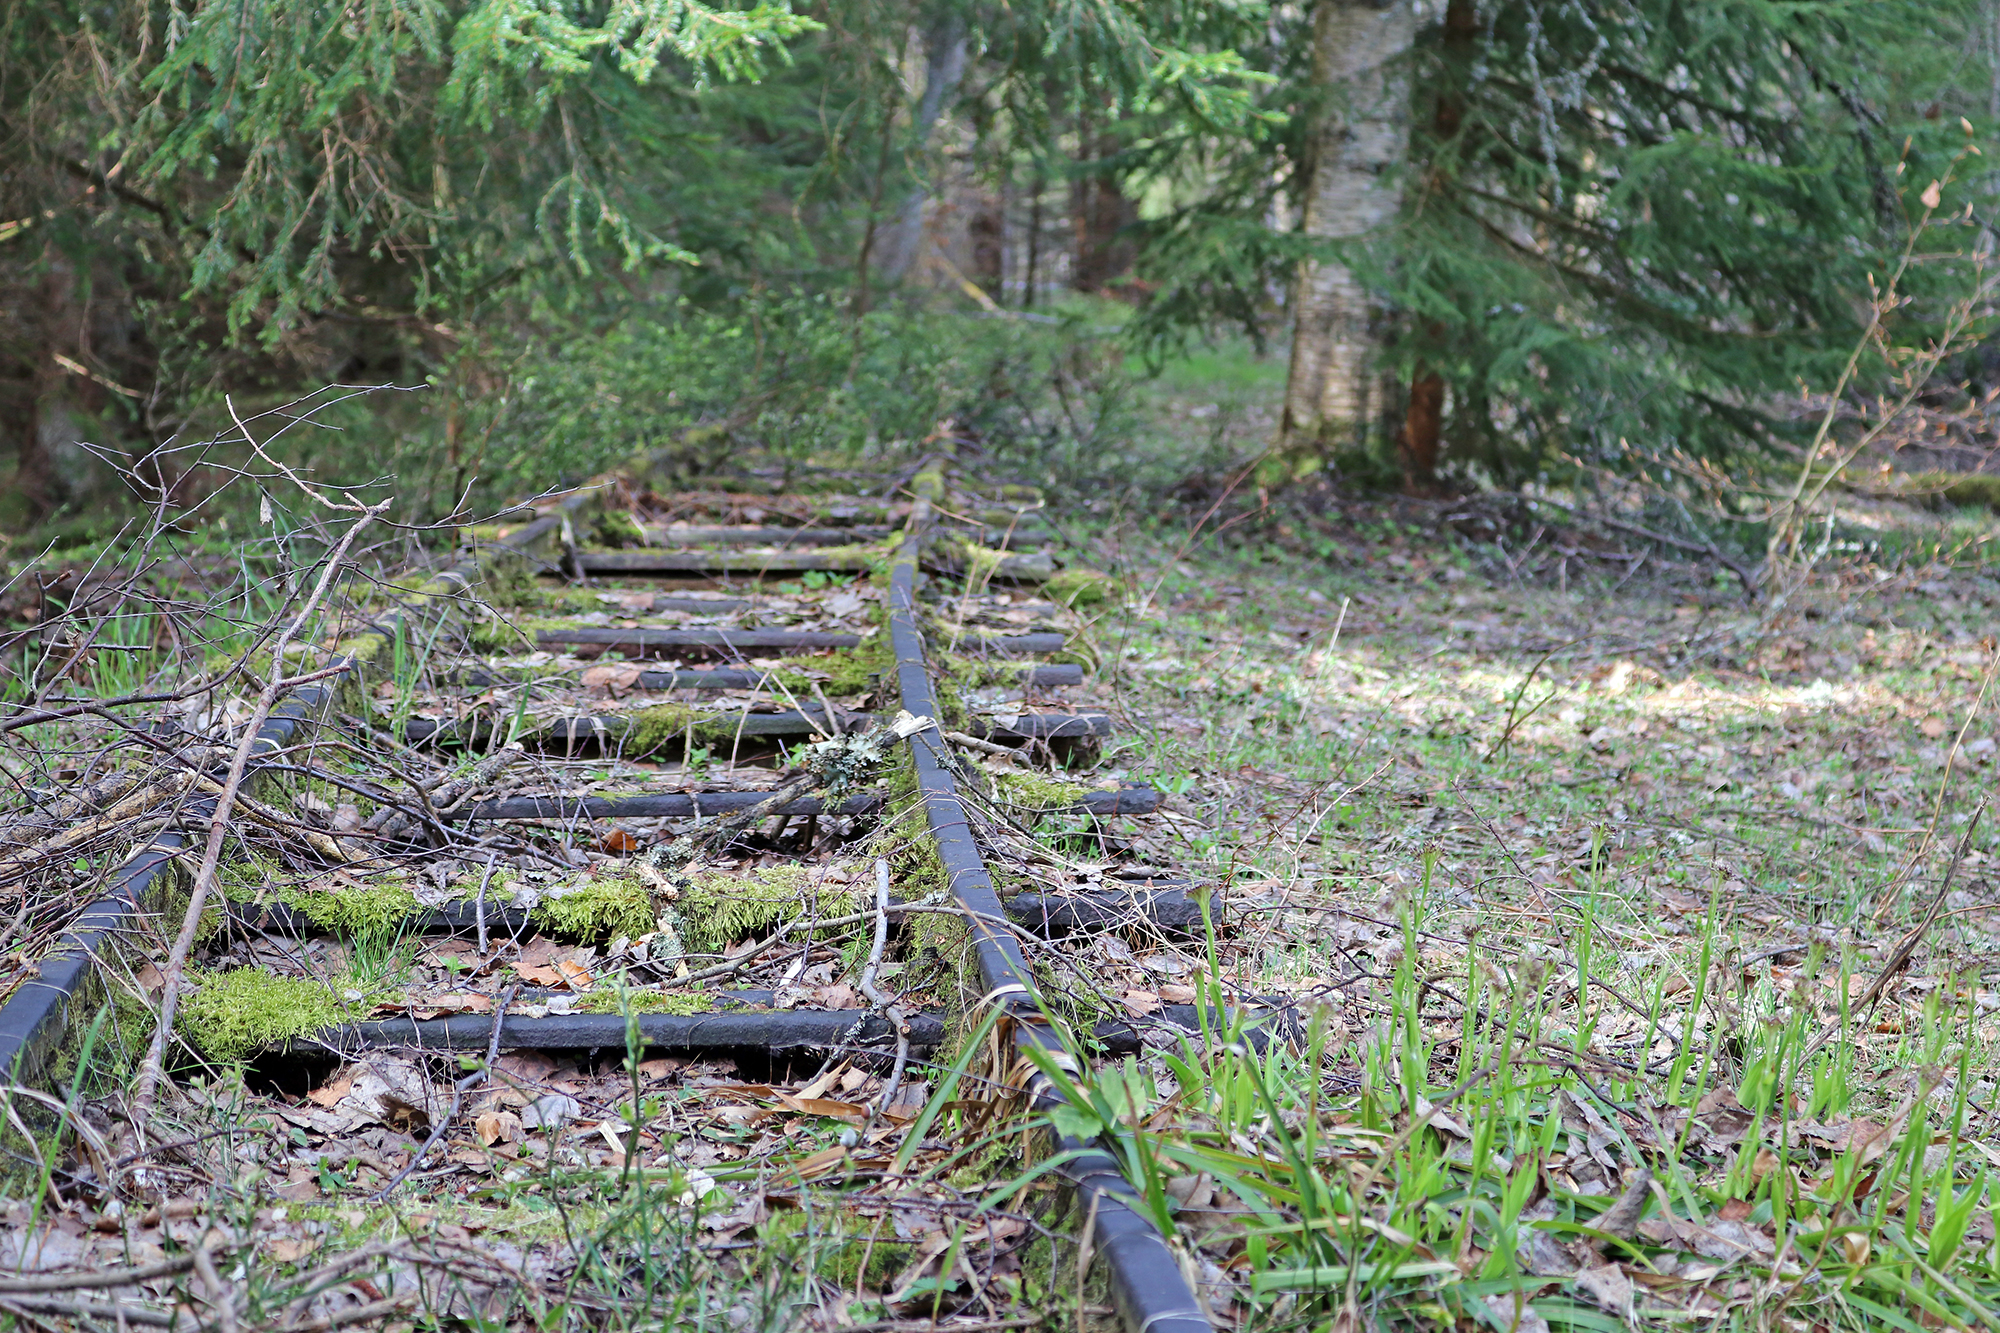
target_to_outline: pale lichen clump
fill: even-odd
[[[254,965],[219,973],[189,972],[196,988],[182,999],[175,1030],[206,1057],[221,1063],[241,1062],[263,1049],[357,1020],[365,1008],[327,980],[279,975]]]

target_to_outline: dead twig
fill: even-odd
[[[519,993],[521,986],[516,982],[495,1007],[486,1058],[480,1067],[456,1082],[449,1107],[433,1126],[429,1135],[399,1172],[370,1199],[371,1204],[383,1202],[415,1171],[433,1147],[442,1139],[458,1113],[466,1095],[486,1080],[498,1058],[501,1032],[506,1012]]]
[[[155,1031],[143,1062],[133,1098],[133,1125],[143,1125],[150,1116],[163,1066],[166,1043],[177,1013],[187,957],[193,946],[207,898],[213,887],[235,800],[263,727],[279,701],[300,684],[329,674],[321,671],[287,679],[280,674],[287,649],[325,598],[352,545],[369,522],[386,510],[393,501],[385,500],[374,506],[366,506],[333,548],[311,594],[278,637],[272,651],[273,670],[246,725],[212,816],[204,857],[193,884],[184,920],[164,967],[160,1011]]]
[[[1849,1010],[1850,1016],[1857,1021],[1867,1015],[1879,1001],[1890,983],[1904,968],[1938,917],[1951,885],[1968,850],[1987,804],[1983,800],[1974,812],[1922,919],[1903,936],[1860,1001]],[[1816,1053],[1839,1031],[1838,1024],[1829,1024],[1805,1052],[1807,1058]]]
[[[860,1136],[864,1141],[877,1118],[892,1104],[907,1067],[910,1046],[906,1016],[900,1007],[876,987],[876,978],[887,944],[891,868],[887,859],[878,859],[875,864],[876,878],[876,927],[870,958],[859,979],[859,988],[871,1005],[882,1012],[895,1028],[897,1048],[891,1072]]]

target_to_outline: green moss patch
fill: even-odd
[[[800,916],[814,897],[813,872],[804,866],[781,865],[743,873],[710,873],[693,876],[682,890],[676,906],[682,937],[690,953],[719,954],[728,943],[775,928]],[[844,915],[856,910],[857,895],[844,890],[818,896],[818,908],[823,915]]]
[[[1039,813],[1065,810],[1080,804],[1087,790],[1079,784],[1052,779],[1030,770],[995,774],[994,782],[998,800],[1009,806]]]
[[[1063,569],[1042,583],[1042,592],[1051,600],[1070,608],[1101,603],[1111,600],[1123,590],[1119,581],[1107,574],[1084,567]]]
[[[653,931],[657,914],[650,892],[635,875],[596,876],[545,895],[530,915],[536,925],[552,933],[588,941],[610,940],[621,936],[636,937]]]
[[[627,990],[622,996],[613,988],[599,987],[583,997],[577,1007],[583,1011],[597,1013],[619,1013],[623,1012],[690,1016],[709,1012],[717,1007],[718,999],[712,992],[700,990],[683,991]]]
[[[866,1291],[890,1289],[916,1250],[913,1243],[899,1239],[879,1218],[864,1218],[844,1211],[821,1207],[810,1210],[795,1208],[773,1210],[757,1228],[759,1244],[777,1251],[792,1249],[809,1251],[809,1257],[802,1257],[820,1279],[844,1290],[860,1284]]]
[[[176,1031],[205,1057],[223,1063],[240,1062],[262,1049],[358,1019],[363,1007],[350,1002],[325,981],[277,975],[255,966],[219,973],[189,973],[197,988],[183,999],[176,1020]]]
[[[627,728],[623,736],[624,752],[634,756],[648,754],[673,745],[682,744],[690,733],[699,741],[718,743],[732,741],[741,723],[741,713],[698,710],[684,704],[666,703],[647,707],[627,715]]]
[[[896,662],[887,631],[884,627],[855,647],[823,655],[782,659],[784,666],[794,669],[793,673],[776,673],[788,688],[809,690],[818,676],[804,673],[826,673],[821,685],[829,696],[852,696],[869,692],[884,680],[893,680]]]
[[[224,895],[232,901],[256,905],[276,901],[292,908],[329,933],[344,939],[393,936],[420,906],[413,892],[399,880],[379,879],[336,890],[317,890],[282,881],[276,865],[262,858],[252,857],[225,868],[217,880]]]
[[[605,547],[618,548],[630,546],[644,546],[647,534],[629,512],[606,509],[599,512],[593,525],[592,532],[597,542]]]

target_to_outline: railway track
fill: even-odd
[[[845,1064],[880,1092],[862,1130],[875,1126],[907,1070],[978,1047],[960,1081],[999,1112],[1054,1121],[1066,1075],[1216,1019],[1187,1004],[1098,1018],[1063,1002],[1055,942],[1134,928],[1191,938],[1219,908],[1166,868],[1133,861],[1104,821],[1150,813],[1162,798],[1146,786],[1071,782],[1113,730],[1112,717],[1062,698],[1087,680],[1087,655],[1062,632],[1063,608],[1034,591],[1057,572],[1050,532],[1017,490],[957,486],[938,459],[868,495],[653,494],[629,471],[469,534],[465,558],[406,599],[372,608],[330,661],[344,672],[295,693],[262,730],[249,788],[319,852],[320,874],[283,889],[276,864],[253,855],[235,863],[224,930],[203,959],[211,979],[256,969],[305,982],[322,947],[354,953],[361,914],[377,938],[423,941],[421,955],[462,964],[403,986],[397,1014],[350,1012],[342,1023],[260,1039],[248,1053],[258,1067],[320,1069],[378,1050],[433,1061],[459,1053],[643,1051],[695,1059],[758,1051],[772,1066]],[[20,1083],[48,1082],[106,991],[105,976],[168,903],[211,802],[184,802],[171,826],[134,851],[111,885],[0,1007],[0,1056]],[[1148,1217],[1117,1159],[1093,1141],[1047,1132],[1083,1247],[1101,1266],[1120,1321],[1135,1333],[1188,1333],[1210,1327],[1173,1243]],[[327,736],[454,777],[399,796],[367,783],[326,786]],[[1040,821],[1062,829],[1040,837],[1092,849],[1094,879],[1036,885],[1014,872]],[[802,999],[794,982],[842,955],[823,941],[874,929],[874,952],[858,988],[826,984]],[[908,976],[922,948],[946,965],[921,993],[873,984],[893,937]],[[925,923],[956,923],[946,944],[925,946]],[[616,976],[618,1011],[588,1012]],[[853,866],[893,866],[879,892]]]

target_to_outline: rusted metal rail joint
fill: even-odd
[[[967,915],[985,1002],[999,1006],[1016,1048],[1035,1047],[1072,1062],[1037,999],[1031,968],[1015,935],[996,924],[1007,919],[957,790],[946,742],[932,730],[909,739],[920,801],[952,893]],[[1212,1328],[1167,1239],[1133,1206],[1139,1196],[1112,1156],[1094,1145],[1057,1134],[1056,1147],[1070,1156],[1059,1171],[1072,1189],[1092,1247],[1104,1262],[1119,1315],[1131,1333],[1207,1333]],[[903,708],[918,716],[938,716],[916,607],[916,577],[943,477],[926,468],[912,482],[917,498],[890,578],[889,629]],[[1028,1094],[1038,1110],[1061,1102],[1055,1088],[1039,1073],[1029,1083]]]

